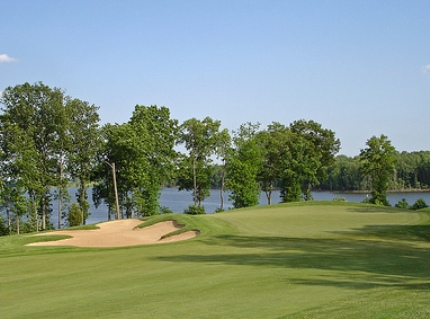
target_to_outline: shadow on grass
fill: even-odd
[[[352,229],[353,233],[349,231],[342,232],[344,231],[332,232],[337,234],[341,234],[345,236],[354,236],[366,237],[374,239],[375,238],[387,240],[396,240],[421,241],[430,242],[430,222],[425,222],[421,224],[409,225],[370,225],[356,229]],[[383,207],[373,205],[369,211],[366,207],[355,207],[350,210],[356,213],[377,213],[382,211]],[[415,214],[416,211],[398,209],[392,207],[390,213],[408,213]],[[423,216],[428,215],[424,219],[430,219],[430,214],[422,212]],[[385,209],[383,212],[388,213]]]
[[[395,286],[400,289],[421,289],[430,290],[430,250],[416,247],[409,243],[350,239],[317,239],[278,237],[239,236],[229,235],[227,236],[219,236],[214,240],[205,242],[209,245],[225,247],[225,253],[219,254],[210,254],[210,249],[208,255],[180,255],[158,258],[165,261],[176,262],[189,262],[209,264],[218,264],[263,267],[278,267],[303,270],[306,277],[285,279],[296,284],[309,285],[332,285],[357,289],[366,289],[384,286]],[[321,275],[311,270],[319,270],[334,271],[328,274],[326,278],[316,277]]]
[[[351,231],[345,232],[340,231],[331,233],[341,234],[347,237],[350,235],[355,237],[358,235],[362,237],[370,238],[374,238],[386,240],[402,240],[413,241],[430,242],[430,225],[370,225],[357,229],[352,229],[353,233]]]
[[[370,204],[359,204],[361,205],[352,206],[348,208],[347,207],[347,211],[355,213],[387,213],[391,214],[410,213],[415,213],[416,211],[407,210],[389,206],[385,206]]]

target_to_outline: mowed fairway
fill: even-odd
[[[166,215],[158,216],[155,222],[173,218],[186,226],[184,230],[198,229],[201,233],[196,238],[181,242],[121,248],[29,247],[24,244],[36,241],[34,236],[14,236],[0,238],[0,318],[246,318],[272,319],[289,318],[430,318],[430,225],[428,212],[416,212],[355,204],[344,204],[313,202],[305,204],[284,204],[232,211],[205,216]]]

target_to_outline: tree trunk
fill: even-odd
[[[272,182],[270,182],[269,188],[267,192],[266,191],[266,196],[268,201],[268,205],[271,205],[272,203],[272,191],[273,185],[272,187]]]
[[[61,229],[62,210],[63,189],[62,187],[63,175],[63,162],[64,161],[60,160],[60,173],[59,171],[60,177],[60,185],[59,189],[58,208],[58,229]]]
[[[306,201],[311,201],[313,199],[312,196],[311,192],[312,188],[312,184],[310,183],[309,182],[306,189],[305,200]]]
[[[20,227],[19,223],[20,221],[19,216],[16,216],[16,231],[18,236],[20,233]]]
[[[58,229],[61,229],[61,225],[62,211],[62,188],[60,188],[59,191],[58,208]]]
[[[130,218],[133,219],[134,219],[135,213],[134,206],[135,208],[134,203],[133,205],[135,199],[134,198],[134,191],[132,191],[131,196],[131,200],[132,204],[129,206],[131,206],[130,213]]]
[[[7,218],[7,224],[8,230],[8,234],[11,235],[11,221],[9,207],[8,203],[6,203],[5,207]]]
[[[225,180],[225,161],[223,158],[223,163],[221,177],[221,181],[220,198],[220,209],[223,210],[224,208],[224,190],[225,184],[224,186]]]
[[[33,211],[35,220],[35,224],[36,232],[40,231],[39,230],[38,216],[37,209],[36,199],[34,193],[33,196]]]
[[[271,188],[266,192],[266,196],[268,201],[268,205],[271,205],[272,203],[272,190]]]
[[[48,202],[47,197],[48,199],[48,194],[49,190],[44,190],[43,194],[41,198],[41,202],[42,218],[42,230],[46,230],[47,226],[47,214]]]
[[[80,204],[79,202],[81,209],[82,221],[82,225],[84,225],[86,224],[85,217],[84,206],[85,208],[84,200],[85,202],[85,187],[84,182],[82,178],[80,178],[80,200],[79,198]]]
[[[197,174],[196,163],[196,159],[194,155],[193,158],[193,179],[194,195],[193,193],[194,201],[194,205],[197,206]],[[199,205],[200,207],[200,202]]]
[[[46,198],[44,196],[42,199],[42,230],[45,230],[46,228],[46,201],[45,203]]]
[[[113,163],[108,165],[111,166],[113,178],[113,182],[115,198],[116,216],[117,221],[119,218],[119,203],[116,179],[116,172],[115,163]]]

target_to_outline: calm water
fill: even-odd
[[[175,213],[182,213],[192,202],[192,192],[184,191],[179,191],[175,188],[166,188],[161,191],[160,202],[161,206],[167,207]],[[430,192],[425,192],[421,193],[389,193],[387,197],[392,207],[404,197],[410,205],[414,204],[418,199],[423,198],[426,203],[430,205]],[[361,202],[366,198],[366,194],[344,193],[322,192],[312,192],[314,200],[327,200],[331,201],[334,197],[339,196],[344,198],[349,202]],[[90,211],[90,216],[87,220],[88,224],[100,222],[108,220],[108,210],[106,205],[102,205],[96,208],[91,204]],[[204,206],[207,213],[213,213],[220,205],[220,190],[210,190],[211,196],[204,201]],[[232,205],[228,197],[228,193],[224,193],[224,209],[232,208]],[[279,191],[274,191],[272,195],[272,203],[280,203]],[[57,216],[55,202],[54,205],[54,212],[51,218],[55,228],[57,226]],[[260,200],[260,205],[267,205],[266,195],[262,192]],[[70,189],[73,200],[74,198],[75,189]],[[88,198],[91,198],[91,191],[90,189]],[[111,216],[112,220],[115,217]]]

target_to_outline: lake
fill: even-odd
[[[167,207],[175,213],[182,213],[192,202],[192,191],[180,191],[176,188],[164,188],[161,193],[160,200],[161,206]],[[399,193],[389,193],[387,196],[390,204],[393,206],[401,200],[405,198],[410,205],[414,204],[418,199],[423,198],[428,205],[430,205],[430,192],[403,192]],[[349,202],[362,202],[366,197],[366,193],[348,193],[326,192],[312,192],[314,200],[327,200],[331,201],[338,196],[345,198]],[[90,216],[87,220],[87,224],[91,224],[106,221],[108,220],[108,210],[106,205],[102,205],[97,208],[93,205],[90,206]],[[213,213],[220,205],[220,190],[210,190],[211,195],[204,202],[204,206],[207,213]],[[280,203],[280,192],[277,190],[272,193],[272,204]],[[57,225],[57,209],[55,201],[54,204],[54,210],[51,219],[55,228]],[[233,207],[228,197],[228,191],[224,195],[225,202],[224,209],[229,209]],[[266,195],[262,192],[260,199],[260,205],[267,205]],[[76,189],[69,189],[73,200]],[[89,190],[88,198],[91,199],[91,190]],[[112,220],[115,217],[111,216]]]

